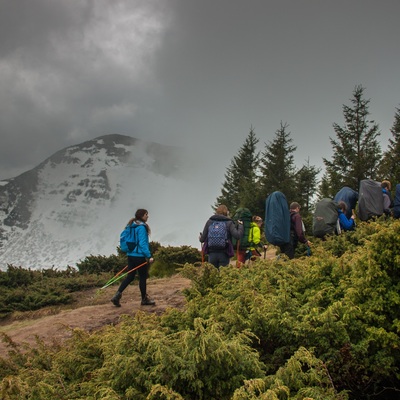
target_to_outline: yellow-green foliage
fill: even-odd
[[[186,265],[180,273],[192,280],[192,287],[186,290],[187,306],[182,310],[171,309],[161,316],[138,313],[134,318],[126,318],[117,326],[108,326],[100,332],[90,334],[77,329],[66,345],[55,347],[38,346],[23,353],[10,342],[10,358],[0,361],[0,397],[11,399],[169,399],[300,400],[393,399],[400,388],[399,366],[400,362],[400,273],[400,222],[388,220],[359,225],[355,232],[313,243],[313,256],[292,260],[285,259],[261,260],[243,268],[227,267],[219,271],[209,264],[203,266]]]
[[[193,264],[201,261],[201,254],[199,250],[191,247],[192,246],[185,246],[175,247],[170,246],[166,247],[159,247],[154,254],[155,262],[151,265],[150,274],[153,277],[165,277],[173,275],[187,263]]]

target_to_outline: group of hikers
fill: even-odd
[[[252,215],[248,209],[244,208],[238,209],[231,219],[226,205],[219,205],[214,214],[209,218],[200,234],[199,239],[202,244],[202,253],[208,255],[208,262],[218,268],[228,265],[232,257],[236,254],[237,263],[239,267],[250,260],[254,260],[261,256],[260,249],[264,249],[264,256],[269,243],[276,246],[290,259],[294,259],[297,246],[300,242],[305,245],[309,255],[312,242],[306,237],[304,224],[300,212],[300,203],[292,202],[289,206],[284,194],[279,191],[275,191],[266,198],[265,223],[258,215]],[[400,219],[400,184],[396,185],[396,192],[393,200],[391,194],[391,182],[386,180],[379,182],[369,179],[361,180],[358,192],[345,185],[332,199],[324,198],[316,203],[312,224],[313,236],[323,239],[330,235],[356,229],[356,207],[358,218],[362,221],[367,221],[372,218],[384,215]],[[264,222],[264,232],[261,230]]]
[[[236,252],[237,263],[239,267],[260,257],[262,250],[265,257],[268,244],[276,245],[289,259],[293,259],[299,242],[305,245],[309,251],[312,244],[305,235],[305,229],[300,212],[300,203],[292,202],[289,206],[284,194],[278,190],[267,196],[265,208],[265,223],[259,215],[253,215],[248,208],[239,208],[231,219],[226,205],[219,205],[212,216],[208,219],[199,237],[202,247],[202,255],[208,255],[208,262],[218,268],[228,265]],[[379,182],[369,179],[361,180],[358,192],[346,186],[341,189],[333,199],[325,198],[317,202],[313,217],[313,236],[324,239],[328,235],[356,229],[355,212],[357,206],[357,217],[362,221],[367,221],[372,218],[384,215],[400,219],[400,184],[396,184],[394,200],[391,195],[391,183],[386,180]],[[150,249],[149,240],[150,228],[147,223],[149,215],[146,209],[138,209],[120,236],[120,248],[128,257],[125,276],[111,302],[117,307],[121,306],[120,301],[123,292],[134,279],[137,270],[139,277],[139,287],[141,294],[141,305],[150,306],[156,303],[147,295],[147,285],[148,271],[153,259]]]

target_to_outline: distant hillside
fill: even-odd
[[[60,150],[34,168],[14,178],[0,182],[0,269],[5,269],[7,264],[34,268],[51,267],[64,268],[91,254],[110,254],[115,253],[120,231],[138,207],[149,209],[150,216],[149,223],[158,225],[151,239],[174,245],[187,243],[188,236],[183,229],[190,219],[171,215],[172,204],[178,205],[175,194],[188,191],[187,182],[182,179],[185,168],[179,148],[144,142],[134,138],[117,134],[104,136]]]

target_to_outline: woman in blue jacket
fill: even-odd
[[[128,273],[120,285],[117,291],[111,300],[112,303],[117,307],[121,307],[120,300],[123,292],[126,288],[135,278],[136,270],[132,271],[136,266],[139,276],[139,287],[141,294],[141,305],[155,305],[155,301],[150,299],[147,293],[147,279],[149,266],[154,261],[150,251],[149,240],[150,228],[147,223],[148,217],[148,211],[144,209],[138,209],[135,214],[135,217],[128,222],[128,225],[132,225],[135,229],[137,240],[137,244],[134,250],[127,253],[128,259],[128,267],[127,272],[131,271],[133,272]],[[146,264],[140,267],[142,264]]]
[[[338,206],[339,204],[338,213],[339,222],[341,230],[345,231],[354,230],[355,226],[355,219],[354,221],[355,216],[353,215],[349,218],[346,217],[347,206],[345,202],[343,201],[339,201]]]

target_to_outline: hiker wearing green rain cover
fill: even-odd
[[[149,267],[153,260],[150,250],[149,241],[150,228],[147,223],[148,217],[148,211],[144,209],[138,209],[135,214],[135,217],[128,222],[128,226],[132,224],[135,227],[137,236],[137,244],[133,251],[127,251],[128,263],[127,274],[125,278],[121,283],[117,291],[111,300],[112,303],[117,307],[121,307],[120,300],[123,292],[130,283],[135,279],[136,267],[139,275],[139,287],[141,294],[141,305],[155,305],[155,301],[149,298],[147,294],[147,280]]]

